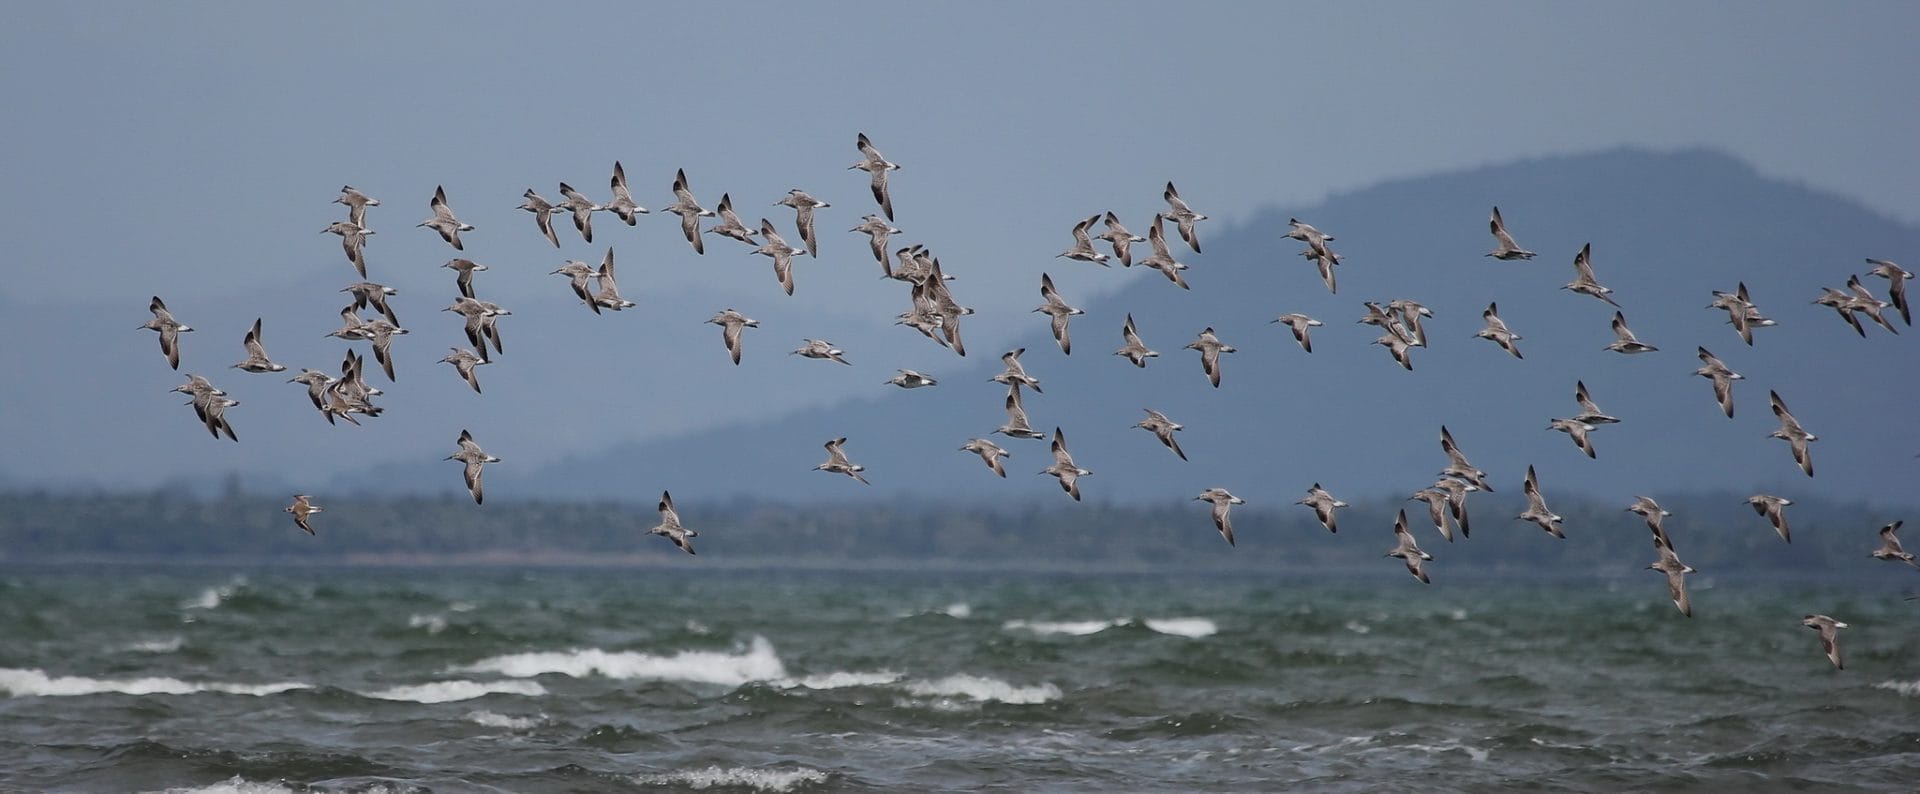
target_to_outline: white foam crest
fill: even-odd
[[[1065,634],[1075,636],[1087,636],[1126,623],[1125,618],[1115,620],[1081,621],[1034,621],[1014,620],[1003,623],[1003,630],[1025,630],[1042,635]]]
[[[476,604],[471,602],[457,601],[449,604],[448,609],[454,612],[468,612],[476,609]]]
[[[1210,636],[1218,632],[1218,625],[1206,618],[1190,617],[1155,619],[1150,618],[1143,621],[1146,627],[1158,633],[1193,638],[1198,638]]]
[[[184,637],[176,635],[164,640],[147,640],[131,643],[123,647],[123,650],[146,653],[172,653],[178,651],[184,645]]]
[[[829,778],[828,773],[812,769],[768,769],[744,767],[726,768],[711,766],[704,769],[680,771],[649,775],[636,775],[632,779],[635,783],[645,786],[672,786],[700,790],[716,787],[744,787],[759,791],[780,793],[792,791],[801,785],[825,783]]]
[[[1489,759],[1489,750],[1472,747],[1455,741],[1442,744],[1431,745],[1425,744],[1412,744],[1404,745],[1405,749],[1417,750],[1433,754],[1439,754],[1453,752],[1462,752],[1475,762],[1483,762]]]
[[[366,697],[385,700],[432,704],[468,700],[492,694],[507,694],[527,696],[540,696],[548,693],[538,682],[517,680],[479,682],[467,680],[453,680],[416,685],[400,686],[378,691],[359,693]]]
[[[1357,621],[1351,620],[1344,623],[1344,628],[1357,634],[1365,634],[1370,633],[1372,627]]]
[[[545,714],[527,717],[516,717],[483,710],[477,710],[466,713],[465,717],[468,721],[483,727],[498,728],[515,731],[531,730],[548,720]]]
[[[248,781],[237,775],[227,780],[206,786],[169,788],[164,790],[163,794],[292,794],[294,789],[275,783],[261,783]]]
[[[180,607],[184,609],[201,609],[210,610],[216,608],[223,602],[245,585],[247,580],[244,576],[234,576],[227,585],[206,588],[198,596],[181,602]]]
[[[957,602],[935,612],[939,614],[943,614],[956,619],[965,619],[971,617],[971,608],[969,604],[965,602]]]
[[[1873,684],[1874,689],[1889,690],[1908,697],[1920,697],[1920,680],[1908,681],[1899,681],[1889,680]]]
[[[907,692],[920,696],[943,697],[963,697],[981,701],[993,701],[1014,704],[1037,704],[1059,699],[1062,695],[1061,690],[1051,683],[1022,687],[1001,680],[964,674],[959,674],[935,680],[909,682],[906,686]]]
[[[429,635],[436,635],[445,630],[448,624],[446,618],[440,615],[414,614],[409,617],[408,622],[409,628],[426,628]]]
[[[151,677],[131,679],[100,679],[72,676],[51,677],[39,669],[0,668],[0,690],[16,697],[43,696],[78,696],[100,694],[150,695],[154,694],[181,695],[208,692],[256,696],[270,695],[293,690],[311,688],[309,684],[297,682],[258,684],[242,684],[215,682],[194,683],[166,677]]]
[[[901,674],[889,671],[859,672],[836,671],[828,673],[810,675],[799,679],[781,679],[775,683],[782,688],[803,688],[821,690],[868,686],[878,686],[894,683],[902,678]]]
[[[596,675],[619,679],[671,680],[738,686],[752,681],[772,681],[787,678],[784,666],[765,637],[755,636],[746,650],[735,653],[688,650],[666,656],[637,652],[609,652],[598,649],[524,653],[489,657],[470,665],[453,668],[458,672],[484,672],[522,678],[554,673],[580,678]]]

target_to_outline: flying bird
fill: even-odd
[[[1035,439],[1045,439],[1045,434],[1034,431],[1025,412],[1020,398],[1018,389],[1010,388],[1005,401],[1005,410],[1009,417],[1008,422],[991,432],[1002,434],[1012,438]]]
[[[803,346],[790,352],[790,355],[799,355],[806,358],[831,360],[850,366],[852,365],[842,357],[844,351],[836,348],[829,342],[822,340],[809,338],[803,340]]]
[[[1906,293],[1905,281],[1914,278],[1914,273],[1905,270],[1893,262],[1881,259],[1867,258],[1866,262],[1874,267],[1869,271],[1872,275],[1883,277],[1889,281],[1889,295],[1892,306],[1898,310],[1905,324],[1911,326],[1911,308]]]
[[[1410,573],[1424,584],[1430,584],[1430,578],[1426,572],[1424,563],[1433,559],[1431,555],[1421,550],[1416,541],[1408,530],[1405,509],[1399,511],[1393,530],[1396,540],[1396,547],[1388,552],[1385,556],[1402,558]]]
[[[1530,464],[1523,486],[1528,505],[1526,509],[1516,517],[1516,520],[1531,521],[1556,538],[1564,539],[1565,535],[1558,525],[1563,519],[1549,509],[1539,487],[1534,468]]]
[[[1618,423],[1618,419],[1603,412],[1592,399],[1583,381],[1577,381],[1575,397],[1582,410],[1572,420],[1594,426]]]
[[[555,248],[559,248],[560,244],[552,224],[551,215],[565,211],[558,208],[531,188],[527,188],[523,195],[524,202],[515,208],[532,213],[539,229],[543,235]]]
[[[1524,358],[1514,342],[1525,337],[1512,332],[1498,315],[1497,303],[1489,303],[1482,316],[1486,323],[1486,327],[1476,333],[1475,337],[1491,340],[1518,360]]]
[[[1615,342],[1609,344],[1605,349],[1629,355],[1657,351],[1658,348],[1639,341],[1626,323],[1622,312],[1617,310],[1611,322],[1611,327],[1617,338]]]
[[[774,204],[792,207],[796,212],[796,226],[809,256],[817,258],[817,236],[815,232],[815,209],[830,207],[830,204],[815,198],[798,188],[789,191],[787,197]]]
[[[349,223],[358,227],[365,228],[365,214],[367,206],[380,206],[380,201],[348,185],[341,188],[341,195],[334,199],[332,203],[343,204],[349,208]]]
[[[1567,433],[1575,445],[1590,458],[1597,458],[1595,450],[1588,436],[1589,431],[1596,430],[1595,426],[1584,423],[1574,419],[1556,418],[1550,421],[1547,429]]]
[[[1125,357],[1138,368],[1145,368],[1147,358],[1159,356],[1157,352],[1149,349],[1141,340],[1130,312],[1126,317],[1122,331],[1126,344],[1113,354]]]
[[[1784,511],[1785,507],[1793,504],[1792,500],[1768,494],[1756,494],[1747,498],[1746,502],[1754,509],[1757,514],[1767,519],[1784,542],[1791,543],[1790,531]]]
[[[911,369],[899,369],[898,374],[884,383],[890,385],[895,385],[905,389],[912,389],[938,385],[938,380]]]
[[[1826,656],[1836,669],[1844,670],[1842,655],[1837,640],[1837,629],[1849,628],[1849,624],[1838,621],[1826,615],[1808,615],[1802,620],[1802,625],[1818,631],[1822,648]]]
[[[593,212],[599,211],[603,208],[566,183],[561,181],[558,188],[565,199],[554,207],[558,210],[571,213],[574,223],[584,242],[592,243],[591,217]]]
[[[676,175],[672,185],[675,201],[663,210],[679,216],[683,235],[698,255],[704,255],[704,247],[698,218],[715,216],[715,212],[701,206],[691,192],[684,169],[676,170]]]
[[[1871,553],[1872,557],[1885,561],[1902,561],[1920,570],[1920,564],[1913,553],[1905,551],[1896,534],[1903,524],[1903,520],[1897,520],[1883,526],[1879,531],[1881,546]]]
[[[1107,267],[1108,255],[1095,250],[1088,230],[1091,225],[1100,220],[1100,215],[1095,215],[1075,224],[1072,230],[1074,242],[1073,247],[1057,255],[1056,258],[1063,257],[1079,261],[1091,262]]]
[[[724,193],[716,210],[721,221],[705,231],[709,233],[717,234],[734,239],[751,246],[759,246],[754,239],[754,231],[745,225],[733,209],[730,194]]]
[[[322,512],[323,508],[311,503],[311,495],[294,495],[292,504],[283,508],[283,512],[291,514],[297,527],[312,535],[317,534],[309,522],[309,514]]]
[[[1734,407],[1732,393],[1733,381],[1744,379],[1743,375],[1732,370],[1720,360],[1703,347],[1698,347],[1696,356],[1703,362],[1703,366],[1695,371],[1696,375],[1712,380],[1716,400],[1728,418],[1734,417]]]
[[[1133,263],[1131,255],[1131,243],[1148,242],[1146,238],[1134,234],[1124,226],[1113,212],[1109,211],[1104,215],[1105,232],[1096,237],[1110,242],[1114,252],[1113,256],[1121,261],[1123,266],[1131,267]]]
[[[353,264],[362,278],[367,277],[364,247],[367,237],[373,235],[374,231],[350,222],[335,221],[319,233],[332,233],[340,236],[344,252],[349,262]]]
[[[603,209],[613,213],[630,227],[637,225],[637,214],[648,214],[648,210],[634,202],[621,163],[616,160],[610,181],[610,187],[614,197]]]
[[[1041,283],[1041,294],[1045,303],[1031,311],[1049,314],[1051,331],[1063,353],[1071,355],[1071,344],[1069,326],[1070,317],[1085,314],[1084,311],[1066,303],[1057,292],[1049,275],[1043,272]]]
[[[1306,497],[1296,501],[1295,504],[1307,506],[1313,509],[1319,522],[1331,533],[1337,533],[1337,524],[1335,514],[1336,509],[1349,506],[1348,504],[1334,497],[1316,482],[1310,488]]]
[[[649,530],[651,534],[664,536],[677,547],[691,555],[696,553],[688,538],[699,536],[697,532],[683,526],[675,509],[669,492],[664,490],[657,507],[660,517],[660,523]]]
[[[1561,288],[1594,297],[1618,308],[1620,307],[1609,295],[1614,291],[1601,285],[1596,279],[1591,262],[1591,243],[1586,243],[1575,257],[1574,266],[1576,273],[1575,279]]]
[[[1219,341],[1211,327],[1206,327],[1194,341],[1184,347],[1200,352],[1204,373],[1213,387],[1218,389],[1221,381],[1220,354],[1237,352],[1236,348]]]
[[[864,484],[871,484],[860,474],[866,467],[851,462],[842,448],[847,441],[847,437],[839,437],[824,444],[830,458],[826,462],[816,465],[813,469],[827,472],[844,474]]]
[[[1697,572],[1680,560],[1671,545],[1663,544],[1657,537],[1656,542],[1657,560],[1647,568],[1664,573],[1667,580],[1671,599],[1680,612],[1687,617],[1691,617],[1690,601],[1686,588],[1684,575]]]
[[[465,250],[458,234],[462,232],[472,231],[476,228],[458,220],[448,204],[443,186],[437,186],[436,191],[430,202],[434,217],[420,223],[415,227],[426,227],[438,232],[443,239],[457,250]]]
[[[775,275],[786,293],[791,296],[794,291],[794,279],[792,273],[793,257],[805,252],[791,246],[778,234],[770,220],[763,218],[761,222],[761,235],[764,243],[752,253],[770,257],[773,261]]]
[[[1153,252],[1138,263],[1142,266],[1158,270],[1172,282],[1183,289],[1190,289],[1181,274],[1188,266],[1176,260],[1171,254],[1164,237],[1163,222],[1166,216],[1157,215],[1149,228],[1148,241]]]
[[[1230,546],[1235,545],[1230,513],[1231,505],[1246,504],[1244,499],[1235,496],[1225,489],[1214,487],[1205,490],[1193,499],[1212,502],[1211,515],[1217,529]]]
[[[469,431],[463,429],[457,441],[459,448],[456,452],[446,457],[445,460],[455,460],[464,463],[463,478],[467,488],[477,504],[483,504],[482,469],[485,464],[492,464],[501,462],[500,458],[487,454],[473,439]]]
[[[1011,453],[989,440],[982,438],[975,438],[970,440],[959,449],[963,451],[974,452],[980,456],[987,468],[1002,478],[1006,477],[1005,469],[1000,461],[1001,457],[1011,456]]]
[[[1202,253],[1195,226],[1197,222],[1207,220],[1208,216],[1193,211],[1178,193],[1173,183],[1169,180],[1163,192],[1163,199],[1169,204],[1169,211],[1164,215],[1176,223],[1181,239],[1196,253]]]
[[[741,336],[743,327],[759,327],[758,321],[747,317],[731,308],[726,308],[709,319],[707,323],[719,325],[723,328],[723,341],[735,366],[740,363],[742,352]]]
[[[1780,419],[1781,427],[1769,434],[1769,437],[1784,440],[1790,445],[1794,459],[1807,476],[1812,477],[1814,474],[1807,442],[1817,441],[1819,437],[1806,431],[1792,415],[1776,392],[1770,392],[1770,400],[1773,412]]]
[[[448,356],[442,358],[440,363],[447,363],[453,365],[461,378],[466,381],[477,395],[482,392],[474,370],[477,366],[490,363],[469,349],[454,347]]]
[[[889,161],[872,145],[865,133],[858,133],[856,142],[863,159],[848,168],[867,171],[871,176],[871,189],[876,201],[890,222],[895,217],[888,184],[888,172],[901,169],[899,165]]]
[[[1162,443],[1182,460],[1187,460],[1187,456],[1183,452],[1173,434],[1177,431],[1183,430],[1184,426],[1173,421],[1162,413],[1149,408],[1143,410],[1148,414],[1147,418],[1139,422],[1134,426],[1152,432]]]
[[[1076,501],[1081,501],[1081,495],[1077,483],[1078,478],[1091,475],[1091,471],[1078,467],[1067,448],[1063,433],[1056,426],[1051,443],[1051,452],[1055,462],[1039,473],[1055,476],[1063,489]]]
[[[167,308],[160,297],[152,296],[149,307],[154,318],[139,327],[158,332],[159,347],[173,369],[178,371],[180,356],[178,334],[195,330],[177,321]]]
[[[1490,233],[1496,238],[1496,249],[1484,255],[1503,260],[1532,259],[1536,253],[1520,248],[1506,228],[1499,209],[1496,205],[1492,210],[1489,222]]]
[[[261,339],[261,319],[258,317],[243,339],[243,346],[247,354],[246,359],[230,367],[253,373],[278,372],[287,370],[285,366],[271,361],[265,352]]]
[[[1312,353],[1312,345],[1309,328],[1323,326],[1322,322],[1302,314],[1296,313],[1289,313],[1278,317],[1269,324],[1283,324],[1289,327],[1298,344],[1308,353]]]

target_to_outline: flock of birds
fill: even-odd
[[[888,249],[894,215],[888,175],[898,169],[861,133],[855,144],[862,158],[848,168],[866,171],[879,211],[848,231],[866,235],[883,276],[909,284],[910,305],[895,321],[964,357],[962,318],[974,313],[955,299],[940,261],[925,244]],[[712,210],[698,202],[682,169],[672,182],[673,201],[661,210],[679,216],[682,235],[697,254],[705,254],[704,234],[728,237],[769,258],[782,291],[793,295],[795,258],[819,256],[815,211],[832,206],[797,188],[775,204],[793,209],[800,247],[790,245],[769,219],[751,228],[737,214],[727,193]],[[1170,181],[1161,194],[1168,208],[1152,217],[1145,238],[1132,233],[1113,212],[1093,215],[1072,225],[1072,246],[1056,257],[1096,264],[1151,267],[1182,289],[1189,288],[1164,232],[1169,222],[1188,249],[1201,252],[1197,225],[1209,217],[1193,210]],[[331,336],[347,342],[367,342],[389,383],[394,380],[392,338],[407,333],[387,299],[397,291],[366,279],[367,210],[382,202],[347,185],[333,202],[347,206],[348,217],[321,230],[336,235],[361,280],[341,290],[352,296]],[[443,264],[456,273],[457,294],[444,310],[461,315],[468,347],[454,347],[444,359],[476,394],[482,391],[474,370],[504,352],[497,321],[513,312],[475,295],[474,276],[488,267],[461,256]],[[612,198],[602,205],[563,182],[557,204],[528,188],[518,208],[532,214],[539,234],[560,248],[553,216],[568,215],[582,240],[592,243],[594,213],[607,212],[632,227],[650,210],[636,204],[619,161],[610,180]],[[1468,494],[1494,488],[1442,425],[1439,444],[1448,461],[1435,482],[1408,499],[1427,503],[1430,522],[1447,541],[1469,534]],[[1076,463],[1058,426],[1050,435],[1032,427],[1022,403],[1022,389],[1041,394],[1041,381],[1026,372],[1018,348],[1002,355],[1007,422],[992,432],[1014,439],[1050,439],[1052,463],[1042,471],[1078,502],[1079,480],[1093,473]],[[379,389],[366,381],[364,359],[349,347],[338,375],[307,368],[288,381],[305,385],[312,404],[330,424],[380,416]],[[1854,275],[1843,290],[1826,288],[1814,303],[1832,308],[1861,336],[1867,335],[1861,317],[1897,335],[1887,309],[1912,326],[1905,282],[1914,276],[1890,260],[1868,259],[1869,273],[1887,280],[1889,301],[1879,299]],[[1381,328],[1377,343],[1411,371],[1413,350],[1428,346],[1422,320],[1433,313],[1415,300],[1367,301],[1361,322]],[[633,308],[618,287],[612,248],[597,267],[571,259],[550,274],[564,276],[581,305],[596,314]],[[1673,603],[1683,615],[1692,616],[1684,577],[1696,570],[1682,562],[1661,520],[1671,514],[1644,495],[1626,509],[1646,519],[1658,559],[1647,567],[1665,575]],[[1574,256],[1575,279],[1562,288],[1612,304],[1614,341],[1606,349],[1628,356],[1659,350],[1634,336],[1621,308],[1595,274],[1589,246]],[[238,440],[225,411],[240,404],[200,374],[172,390],[184,393],[210,435]],[[1601,411],[1581,381],[1574,391],[1579,413],[1550,421],[1549,429],[1564,432],[1589,458],[1596,455],[1591,434],[1620,420]],[[1335,236],[1292,218],[1285,236],[1307,244],[1298,254],[1312,262],[1329,292],[1337,292]],[[1753,330],[1778,325],[1759,311],[1742,282],[1733,292],[1714,292],[1710,309],[1723,310],[1743,342],[1753,345]],[[1085,313],[1065,300],[1043,272],[1039,306],[1063,355],[1072,353],[1070,319]],[[1776,392],[1769,402],[1781,425],[1770,436],[1787,442],[1797,466],[1810,478],[1815,473],[1807,444],[1819,439],[1799,423]],[[462,463],[464,482],[476,504],[483,503],[482,472],[498,461],[463,430],[449,459]],[[180,369],[180,334],[192,331],[155,295],[145,328],[158,332],[160,349],[173,369]],[[415,225],[433,230],[458,253],[466,250],[460,234],[476,230],[458,217],[439,186],[428,203],[433,216]],[[1701,346],[1697,374],[1712,381],[1715,399],[1727,417],[1734,416],[1733,384],[1744,377]],[[1415,578],[1430,584],[1425,564],[1434,558],[1415,541],[1404,508],[1393,526],[1396,544],[1386,555],[1400,559]],[[1517,516],[1557,538],[1565,537],[1530,465],[1523,486],[1528,508]],[[1197,351],[1205,377],[1215,389],[1222,385],[1222,354],[1237,352],[1208,327],[1184,348]],[[683,525],[667,491],[658,502],[660,523],[650,530],[691,555],[697,532]],[[734,365],[742,362],[742,331],[759,323],[730,307],[712,316]],[[247,358],[231,366],[251,374],[286,371],[267,355],[258,318],[242,339]],[[1228,544],[1235,543],[1230,509],[1246,501],[1217,486],[1193,498],[1210,503],[1213,525]],[[1496,206],[1488,222],[1496,246],[1484,255],[1501,260],[1529,260],[1537,255],[1519,245]],[[1500,318],[1496,304],[1481,312],[1487,326],[1475,334],[1520,359],[1519,335]],[[1309,507],[1328,532],[1337,532],[1336,511],[1348,505],[1315,483],[1297,504]],[[1175,436],[1184,426],[1150,407],[1138,425],[1184,461],[1186,457]],[[868,483],[840,437],[824,443],[828,459],[813,468]],[[1786,542],[1792,542],[1783,497],[1756,493],[1747,501]],[[1140,369],[1160,354],[1144,343],[1129,313],[1116,354]],[[1808,615],[1802,623],[1817,631],[1834,667],[1844,667],[1835,633],[1848,625],[1825,615]],[[1004,478],[1007,450],[986,437],[975,437],[959,448],[979,456],[991,473]],[[1874,558],[1920,566],[1896,537],[1900,521],[1883,526]],[[1271,321],[1288,327],[1301,349],[1312,354],[1311,330],[1323,322],[1296,312]],[[790,354],[848,364],[843,351],[824,339],[808,339]],[[301,530],[314,534],[310,516],[323,510],[303,493],[284,509]],[[938,386],[938,380],[908,368],[886,382],[904,389]],[[1134,243],[1148,243],[1150,254],[1135,261]],[[720,219],[703,230],[701,218]]]

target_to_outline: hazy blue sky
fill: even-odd
[[[253,316],[267,315],[270,350],[293,365],[337,367],[333,290],[354,279],[333,238],[316,233],[342,210],[328,202],[345,182],[381,197],[368,250],[375,279],[402,288],[408,322],[433,331],[410,339],[403,370],[441,389],[450,316],[430,316],[451,292],[447,246],[417,224],[437,183],[471,224],[469,255],[495,266],[480,288],[503,304],[576,310],[550,271],[565,258],[596,260],[609,242],[622,250],[624,291],[698,304],[700,316],[730,302],[751,313],[802,307],[847,329],[888,328],[901,291],[882,284],[860,238],[843,232],[872,208],[852,140],[863,130],[896,162],[895,200],[906,239],[934,245],[982,314],[1026,311],[1036,268],[1051,265],[1082,302],[1141,275],[1058,267],[1074,220],[1110,208],[1144,226],[1167,179],[1224,227],[1267,205],[1295,204],[1395,177],[1623,145],[1715,147],[1751,161],[1764,173],[1847,195],[1904,222],[1920,221],[1920,104],[1914,97],[1920,7],[1912,4],[1696,3],[1391,3],[1170,5],[1165,3],[723,4],[124,4],[11,4],[0,8],[0,96],[5,112],[0,223],[12,262],[0,303],[71,305],[72,326],[28,328],[25,337],[65,354],[55,371],[13,374],[0,383],[13,471],[63,476],[123,469],[100,459],[123,428],[47,405],[49,392],[120,390],[139,408],[119,418],[144,429],[149,406],[188,437],[199,429],[159,392],[177,382],[141,331],[146,296],[159,292],[197,327],[185,370],[226,371]],[[601,195],[612,160],[622,159],[640,203],[659,208],[674,169],[684,167],[709,206],[730,191],[743,216],[790,224],[790,212],[768,205],[795,186],[836,204],[822,215],[823,256],[799,265],[800,296],[779,304],[767,263],[718,238],[698,258],[679,241],[672,217],[648,216],[636,231],[601,216],[597,247],[562,229],[563,251],[550,248],[515,204],[530,185],[553,199],[562,179]],[[795,399],[829,401],[856,387],[812,382]],[[1016,332],[981,322],[972,331],[983,349]],[[806,334],[786,329],[758,343],[777,354]],[[591,443],[592,427],[554,432],[558,444]],[[679,415],[688,424],[726,419],[719,409]],[[889,331],[882,351],[921,341]],[[189,465],[226,465],[198,446]],[[118,370],[123,350],[137,350],[138,371]]]

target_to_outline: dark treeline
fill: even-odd
[[[1450,544],[1432,528],[1423,503],[1362,502],[1339,512],[1340,533],[1329,535],[1309,511],[1276,494],[1234,511],[1238,548],[1229,548],[1213,529],[1204,502],[1145,507],[1081,504],[955,505],[881,504],[800,507],[746,500],[680,503],[682,520],[700,533],[692,560],[645,531],[657,521],[652,503],[503,501],[478,507],[461,497],[390,497],[320,500],[326,511],[314,517],[318,537],[307,537],[281,510],[287,500],[233,492],[203,499],[157,492],[137,494],[0,493],[0,559],[19,561],[64,558],[242,558],[291,561],[464,560],[686,564],[857,564],[871,562],[1031,567],[1344,568],[1400,565],[1381,557],[1392,544],[1393,513],[1405,506],[1416,538],[1434,557],[1437,580],[1451,567],[1539,572],[1622,573],[1644,567],[1654,556],[1645,524],[1618,505],[1571,499],[1555,501],[1569,539],[1558,540],[1513,517],[1523,509],[1518,494],[1474,494],[1469,503],[1474,534]],[[1876,575],[1902,567],[1870,559],[1879,526],[1911,512],[1806,500],[1788,508],[1795,542],[1787,544],[1735,494],[1721,493],[1669,498],[1667,528],[1684,560],[1707,574],[1746,569]]]

